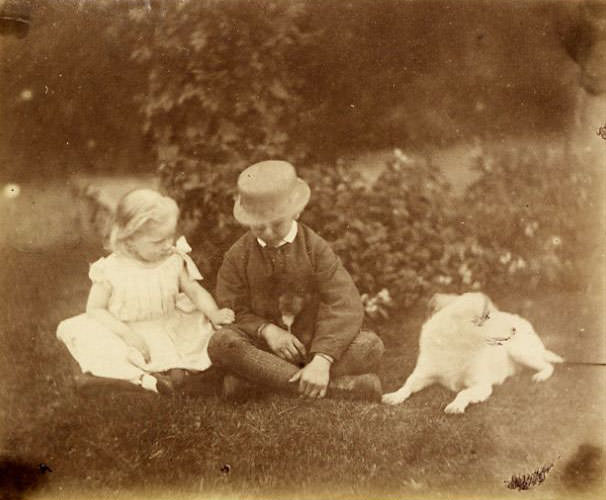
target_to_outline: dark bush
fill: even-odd
[[[2,109],[2,132],[0,136],[0,175],[14,181],[55,178],[76,173],[153,171],[154,159],[146,144],[140,127],[141,121],[135,96],[145,92],[147,69],[132,63],[131,53],[139,43],[148,43],[147,26],[136,24],[129,20],[129,7],[141,3],[134,0],[101,0],[93,2],[74,0],[37,0],[32,3],[30,28],[26,37],[19,39],[0,34],[1,55],[0,60],[0,101]]]
[[[137,62],[150,68],[148,79],[149,89],[143,106],[144,128],[154,140],[165,178],[177,184],[184,175],[190,185],[219,165],[235,165],[270,156],[283,155],[288,151],[291,158],[297,158],[296,142],[292,140],[302,108],[298,90],[302,84],[297,71],[296,55],[306,47],[306,37],[297,24],[302,7],[296,2],[265,1],[259,2],[236,0],[228,2],[160,2],[153,14],[158,20],[150,46],[140,46],[133,55]]]
[[[180,204],[186,230],[198,251],[202,269],[211,275],[228,245],[232,243],[239,229],[231,216],[237,173],[248,163],[271,157],[282,157],[296,162],[304,155],[296,134],[302,112],[300,72],[297,68],[298,54],[306,48],[310,36],[301,29],[302,2],[233,0],[228,2],[154,2],[151,15],[142,9],[131,11],[131,18],[139,23],[155,22],[151,44],[142,45],[132,54],[137,63],[149,69],[147,94],[142,106],[145,130],[155,143],[161,179],[167,190]]]
[[[233,0],[229,2],[155,1],[150,15],[143,8],[130,11],[133,21],[154,26],[150,41],[139,45],[132,56],[139,65],[148,69],[148,90],[141,108],[146,132],[154,143],[163,184],[182,206],[184,227],[197,251],[203,272],[213,277],[224,252],[242,231],[231,217],[237,173],[247,165],[261,159],[280,158],[294,162],[312,187],[312,200],[302,219],[331,242],[365,295],[369,309],[389,301],[384,288],[402,308],[437,290],[459,291],[520,283],[529,286],[570,283],[575,272],[579,225],[559,219],[573,203],[581,210],[588,180],[582,167],[544,161],[545,157],[486,151],[478,160],[479,178],[462,201],[455,198],[437,167],[424,160],[410,160],[399,152],[372,186],[345,166],[318,168],[316,159],[336,157],[340,152],[399,143],[418,149],[437,147],[476,135],[497,140],[503,133],[565,129],[572,105],[572,87],[565,78],[553,81],[553,66],[568,72],[573,68],[558,40],[550,3],[521,7],[488,3],[361,1],[354,8],[340,2],[260,1]],[[542,202],[528,205],[531,195],[538,196]],[[555,100],[560,104],[556,111],[549,103]],[[515,51],[502,50],[514,42]]]
[[[509,2],[433,0],[420,1],[378,0],[341,1],[275,0],[97,0],[39,0],[32,3],[30,30],[24,39],[0,34],[2,44],[0,100],[3,106],[4,127],[0,140],[0,161],[12,180],[29,173],[55,175],[76,173],[156,170],[158,152],[164,160],[178,157],[177,166],[191,171],[191,162],[219,165],[241,154],[248,160],[287,151],[291,159],[303,152],[318,161],[334,162],[337,157],[377,148],[400,146],[410,149],[433,148],[471,138],[561,130],[569,126],[575,102],[577,68],[567,53],[579,60],[586,29],[576,13],[581,2]]]
[[[340,156],[370,149],[398,146],[416,150],[439,147],[471,138],[563,130],[568,126],[575,101],[574,67],[559,38],[557,16],[568,9],[560,3],[498,4],[481,0],[459,3],[446,0],[403,2],[396,0],[363,0],[349,4],[333,0],[323,2],[260,0],[208,1],[204,2],[155,0],[151,11],[132,9],[135,25],[153,25],[153,37],[142,40],[134,52],[134,60],[148,72],[148,92],[142,104],[145,129],[155,141],[160,160],[173,162],[178,170],[194,171],[198,164],[221,165],[243,157],[248,161],[278,154],[300,157],[303,153],[313,160],[333,162]],[[562,73],[558,80],[552,78],[554,66]]]

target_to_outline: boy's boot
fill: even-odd
[[[262,388],[254,384],[243,378],[230,374],[225,374],[223,381],[223,397],[228,400],[233,401],[241,401],[254,398],[257,398],[267,393]]]
[[[343,399],[363,400],[380,402],[382,394],[382,387],[379,377],[373,373],[358,375],[349,375],[336,377],[329,382],[328,396]]]
[[[206,396],[217,395],[221,395],[223,375],[215,366],[201,372],[187,372],[182,382],[178,387],[179,391],[187,395]]]

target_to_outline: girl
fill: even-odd
[[[197,283],[202,277],[193,261],[187,254],[191,249],[182,237],[174,244],[179,211],[175,201],[153,190],[139,189],[126,194],[118,203],[110,236],[110,255],[91,264],[89,275],[92,282],[85,313],[62,321],[57,328],[57,337],[64,342],[84,374],[127,381],[152,391],[169,392],[181,381],[186,370],[204,371],[211,365],[206,349],[214,325],[229,324],[235,320],[232,309],[219,309],[211,295]],[[95,378],[88,376],[89,382]]]

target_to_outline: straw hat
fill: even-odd
[[[293,216],[303,210],[310,198],[310,189],[307,183],[297,176],[295,169],[289,162],[272,160],[257,163],[245,169],[239,176],[237,185],[238,195],[234,206],[233,213],[237,221],[244,225],[253,225],[267,223],[281,218]]]

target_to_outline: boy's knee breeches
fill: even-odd
[[[359,374],[374,371],[378,366],[384,353],[384,346],[382,341],[375,332],[367,330],[361,330],[343,354],[341,358],[334,363],[332,372],[336,374]],[[221,328],[214,333],[209,342],[208,353],[211,360],[216,366],[222,366],[224,360],[232,359],[240,354],[244,355],[244,350],[249,349],[253,346],[264,351],[270,351],[263,340],[253,338],[234,325]]]
[[[372,331],[362,329],[359,334],[352,342],[339,360],[335,362],[332,368],[333,375],[352,375],[373,372],[377,369],[384,353],[384,344],[378,335]]]
[[[244,344],[253,345],[260,347],[253,339],[240,329],[234,326],[227,326],[219,329],[213,334],[209,341],[208,348],[208,355],[214,365],[222,366],[222,360],[235,354]]]

